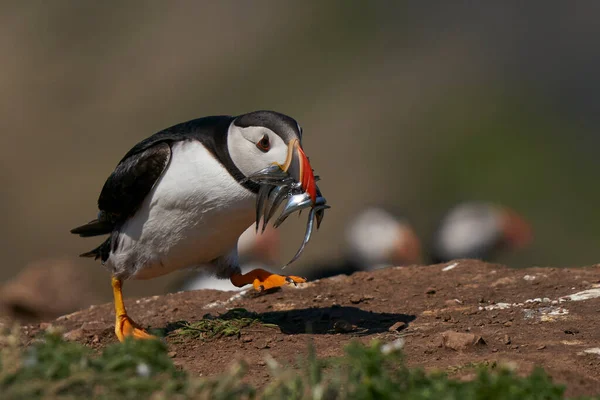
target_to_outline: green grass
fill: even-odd
[[[205,315],[200,321],[193,322],[183,321],[177,322],[167,329],[168,335],[190,337],[196,339],[209,340],[222,337],[239,336],[242,329],[257,324],[264,326],[278,328],[278,326],[262,322],[259,318],[258,314],[248,311],[242,308],[236,308],[228,311],[216,317],[210,314]]]
[[[237,363],[221,375],[209,378],[192,377],[176,368],[167,354],[167,347],[160,341],[128,341],[106,347],[99,355],[79,343],[65,342],[57,333],[47,335],[26,348],[19,347],[16,333],[3,337],[0,361],[0,391],[2,399],[77,399],[82,398],[105,399],[313,399],[366,399],[451,400],[506,399],[510,400],[563,399],[564,388],[553,383],[543,370],[537,369],[529,377],[521,378],[509,371],[496,366],[493,371],[483,365],[472,365],[478,369],[477,377],[469,382],[454,381],[443,374],[426,374],[422,370],[405,368],[399,351],[383,352],[380,343],[374,342],[367,347],[356,342],[348,346],[343,357],[325,360],[317,358],[312,345],[308,347],[306,356],[294,367],[282,365],[270,357],[266,360],[272,376],[265,388],[256,388],[244,383],[242,379],[248,368],[244,363]],[[211,334],[227,334],[231,331],[229,326],[217,329],[211,326]],[[255,319],[245,316],[232,316],[233,321],[247,318],[255,323]]]

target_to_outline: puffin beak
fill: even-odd
[[[533,240],[533,234],[531,226],[528,221],[516,212],[508,208],[502,208],[501,210],[502,220],[501,220],[505,243],[512,248],[517,249],[522,249],[530,245]]]
[[[401,226],[399,229],[400,233],[398,242],[395,247],[392,257],[395,265],[408,265],[419,264],[421,260],[421,243],[417,235],[411,227]]]
[[[291,176],[296,182],[300,184],[305,193],[307,193],[310,198],[313,205],[316,203],[317,193],[317,188],[314,174],[308,158],[305,154],[298,139],[293,139],[288,146],[288,152],[285,164],[280,167]]]

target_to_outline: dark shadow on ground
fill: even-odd
[[[406,328],[417,316],[398,313],[380,313],[362,310],[356,307],[338,306],[333,307],[311,308],[283,311],[277,311],[261,313],[250,312],[244,309],[233,309],[223,314],[218,315],[206,314],[201,321],[212,321],[216,323],[220,321],[233,321],[252,318],[264,324],[277,325],[284,334],[326,334],[341,333],[365,335],[386,332],[393,325],[398,322],[402,322],[406,324],[401,330]],[[189,321],[178,321],[169,324],[161,330],[162,336],[168,334],[189,324]]]
[[[362,310],[356,307],[334,306],[335,307],[312,308],[284,311],[267,312],[258,315],[263,322],[278,325],[283,333],[290,334],[303,334],[360,333],[365,335],[384,332],[397,322],[403,322],[407,325],[417,317],[413,315],[394,313],[380,313]]]

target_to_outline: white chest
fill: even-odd
[[[170,164],[136,214],[123,226],[119,248],[109,259],[116,273],[122,272],[138,279],[147,279],[168,273],[177,269],[195,266],[208,262],[231,251],[235,246],[240,235],[254,221],[255,195],[241,186],[201,143],[194,141],[174,143]]]

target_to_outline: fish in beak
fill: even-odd
[[[294,139],[289,143],[287,158],[283,165],[275,164],[263,169],[248,177],[247,179],[260,185],[256,206],[256,229],[258,231],[261,219],[263,233],[268,223],[282,203],[287,199],[285,206],[273,225],[276,228],[282,224],[288,216],[295,212],[310,208],[306,230],[303,242],[296,254],[284,267],[297,260],[300,256],[311,237],[315,219],[318,230],[323,219],[325,209],[329,208],[316,183],[320,178],[314,174],[308,158],[302,148],[298,139]]]

